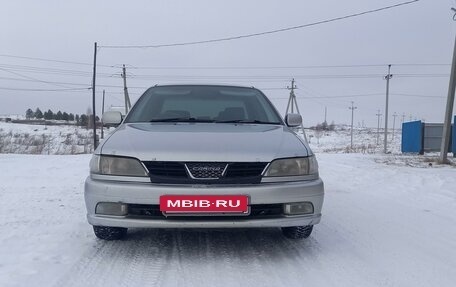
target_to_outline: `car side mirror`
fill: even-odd
[[[296,127],[301,125],[302,123],[302,118],[300,114],[288,113],[285,118],[285,123],[286,121],[287,126],[292,127]]]
[[[109,112],[105,112],[102,116],[102,119],[103,125],[108,126],[119,126],[122,121],[122,114],[118,111],[107,111]]]

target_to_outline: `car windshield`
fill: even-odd
[[[271,104],[259,90],[252,88],[221,86],[161,86],[151,88],[144,93],[130,112],[125,121],[126,123],[141,122],[202,122],[235,123],[278,124],[282,124],[280,116]]]

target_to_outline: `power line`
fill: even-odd
[[[300,97],[298,98],[305,99],[327,99],[346,98],[350,98],[365,97],[369,97],[382,95],[384,95],[380,93],[377,93],[373,94],[364,94],[350,95],[332,96],[310,96]],[[288,97],[277,97],[271,98],[270,96],[270,99],[288,99]]]
[[[347,95],[327,96],[309,96],[301,97],[299,98],[306,99],[327,99],[348,98],[354,98],[365,97],[382,96],[385,94],[383,93],[368,93],[366,94],[357,94]],[[436,96],[420,95],[408,94],[394,93],[390,93],[390,95],[397,96],[417,97],[420,98],[446,98],[442,96]],[[288,97],[276,97],[274,98],[270,98],[273,99],[288,99]],[[264,90],[266,89],[261,89]]]
[[[287,90],[287,88],[279,87],[281,88],[257,88],[263,91],[264,90]]]
[[[91,87],[84,88],[80,88],[56,89],[47,89],[29,88],[31,89],[25,88],[18,88],[4,87],[0,87],[0,90],[18,91],[33,92],[57,92],[74,93],[83,94],[87,95],[87,91],[92,89],[91,88]],[[106,91],[106,93],[110,95],[110,97],[112,97],[120,101],[124,100],[114,96],[111,96],[113,94],[117,95],[121,95],[125,94],[123,92],[111,91]],[[132,95],[136,96],[140,96],[142,94],[140,93],[129,93]],[[100,93],[103,91],[101,90],[97,90],[96,93]]]
[[[4,54],[0,54],[0,57],[14,58],[21,59],[31,60],[48,62],[63,63],[67,64],[82,65],[91,66],[93,65],[89,63],[70,61],[63,60],[59,60],[44,58],[39,58],[35,57],[21,56]],[[103,67],[118,68],[118,65],[117,67],[113,65],[99,65],[97,66]]]
[[[32,77],[25,75],[6,69],[0,67],[0,70],[19,76],[26,79],[31,80],[38,82],[44,83],[56,86],[64,87],[66,87],[60,84],[54,83],[53,83],[46,81],[42,80]]]
[[[357,94],[351,95],[333,96],[318,96],[304,97],[307,98],[321,99],[328,98],[328,99],[335,98],[346,98],[363,97],[369,97],[382,95],[384,94],[378,93],[373,93],[371,94]]]
[[[392,64],[392,66],[451,66],[451,64],[439,63],[401,63],[397,64]],[[383,66],[386,66],[384,63]]]
[[[430,98],[447,98],[443,96],[436,96],[422,95],[412,94],[396,93],[391,93],[391,95],[400,96],[413,97]]]
[[[387,64],[382,64],[375,63],[371,64],[355,64],[333,65],[310,65],[288,66],[197,66],[193,67],[189,66],[137,66],[126,64],[130,69],[170,70],[255,70],[278,69],[314,69],[337,68],[370,68],[387,66]],[[53,62],[84,65],[93,65],[88,63],[48,59],[23,56],[3,55],[0,54],[0,57],[8,57]],[[83,73],[91,73],[87,71],[71,70],[64,70],[56,68],[42,67],[24,65],[2,64],[1,65],[9,68],[13,67],[59,71],[67,71]],[[451,66],[451,64],[439,63],[397,63],[391,65],[396,67],[419,66]],[[116,64],[114,65],[97,65],[98,67],[121,68],[121,64]]]
[[[10,70],[32,73],[51,74],[75,76],[87,76],[91,77],[91,73],[87,71],[75,70],[65,69],[53,68],[43,67],[29,66],[9,64],[0,64],[0,67]],[[104,73],[99,73],[98,76],[107,77],[112,77],[116,76],[116,74]]]
[[[89,84],[80,83],[68,82],[46,81],[45,81],[29,79],[22,79],[6,77],[0,77],[0,79],[15,81],[35,82],[43,82],[51,84],[71,85],[76,86],[82,86],[87,87],[91,85]],[[122,88],[123,88],[123,86],[117,85],[112,85],[101,84],[96,86],[103,87]],[[131,86],[128,88],[137,89],[146,89],[150,87],[151,86]]]
[[[216,75],[218,76],[210,75],[140,75],[133,77],[126,77],[135,80],[280,80],[285,81],[291,76],[283,75],[238,75],[234,76],[230,75]],[[295,79],[296,78],[305,79],[362,79],[366,78],[370,79],[379,78],[379,75],[296,75]]]
[[[168,78],[177,79],[281,79],[285,80],[289,78],[289,75],[231,75],[175,75],[169,74],[165,75],[161,74],[157,74],[143,75],[139,74],[134,76],[128,77],[131,78],[140,80],[145,79],[164,79]],[[295,78],[310,79],[339,79],[352,78],[356,79],[365,78],[382,78],[385,76],[382,74],[309,74],[307,75],[294,75]],[[443,74],[439,73],[431,74],[432,73],[424,74],[420,74],[416,73],[414,74],[397,74],[398,77],[448,77],[450,74]]]
[[[76,88],[58,89],[36,89],[18,88],[0,87],[1,90],[5,90],[20,91],[24,91],[43,92],[51,92],[66,91],[70,91],[85,90],[89,90],[92,88]]]
[[[284,69],[314,69],[337,68],[367,68],[384,67],[389,64],[354,64],[350,65],[313,65],[291,66],[198,66],[194,67],[186,66],[171,66],[167,67],[163,66],[131,66],[130,70],[131,69],[168,70],[261,70]],[[396,64],[393,64],[393,66],[403,67],[412,66],[449,66],[452,64],[436,63],[400,63]]]
[[[20,88],[4,87],[0,87],[1,90],[19,91],[42,92],[58,92],[62,91],[69,92],[79,92],[89,90],[91,90],[91,87],[77,88],[48,89],[28,88]],[[380,96],[384,93],[373,93],[371,94],[355,94],[351,95],[331,96],[313,96],[299,97],[302,99],[309,99],[311,100],[320,99],[350,98],[365,97]],[[446,97],[440,96],[417,95],[411,94],[405,94],[391,93],[391,95],[396,96],[402,96],[424,98],[444,98]],[[286,88],[258,88],[261,90],[286,90]],[[276,100],[289,99],[288,97],[267,97],[272,100]],[[122,95],[125,93],[118,91],[119,92],[111,91],[106,91],[107,94],[115,94]],[[98,85],[101,87],[117,87],[122,88],[121,86]],[[135,87],[145,89],[148,87]],[[65,84],[71,84],[70,82]],[[99,91],[96,92],[101,92],[101,90]]]
[[[141,75],[127,76],[127,78],[138,80],[206,80],[210,79],[223,80],[246,80],[250,81],[259,80],[264,80],[265,82],[272,81],[285,81],[291,76],[287,75],[238,75],[234,76],[228,75],[219,75],[215,76],[211,75]],[[322,74],[318,74],[314,75],[295,75],[294,77],[298,79],[318,80],[325,79],[374,79],[384,77],[380,74],[330,74],[326,75]],[[69,70],[61,70],[43,69],[39,70],[16,68],[8,68],[9,71],[18,71],[30,73],[66,76],[91,77],[90,73],[81,71],[77,72]],[[397,78],[444,78],[449,77],[449,74],[397,74]],[[97,73],[97,77],[108,78],[120,78],[120,75],[107,73]]]
[[[335,65],[312,65],[290,66],[199,66],[195,67],[183,66],[172,66],[168,67],[162,66],[137,66],[126,64],[131,69],[169,70],[262,70],[285,69],[314,69],[337,68],[358,68],[381,67],[388,65],[386,64],[375,64],[357,64]],[[72,70],[55,68],[30,66],[26,65],[21,65],[1,64],[1,66],[8,68],[16,68],[22,70],[30,69],[31,70],[47,71],[55,73],[74,73],[87,75],[87,74],[91,75],[89,71]],[[0,54],[0,57],[5,57],[40,61],[61,63],[91,66],[93,65],[89,63],[70,61],[60,60],[45,58]],[[405,67],[410,66],[449,66],[452,64],[438,63],[396,63],[391,66]],[[121,68],[121,64],[109,65],[102,65],[98,64],[97,67]],[[430,74],[430,76],[447,76],[447,74]],[[112,76],[110,73],[106,76]],[[101,74],[97,74],[99,77]]]
[[[139,69],[162,70],[254,70],[277,69],[301,69],[338,68],[354,68],[377,67],[384,67],[384,65],[378,64],[368,64],[362,65],[321,65],[287,66],[198,66],[194,67],[184,66],[172,66],[168,67],[162,66],[132,66],[131,70],[132,69]]]
[[[8,77],[0,77],[0,79],[5,80],[14,81],[31,82],[42,82],[41,80],[25,79],[14,78]],[[46,83],[59,84],[66,85],[83,86],[89,86],[89,84],[77,83],[65,82],[47,81],[46,82]]]
[[[331,68],[376,67],[384,67],[381,65],[374,64],[370,65],[336,65],[332,66],[328,65],[316,66],[287,66],[251,67],[247,66],[239,67],[163,67],[157,67],[157,69],[172,70],[182,69],[185,70],[199,70],[208,69],[227,70],[242,69],[246,70],[267,69],[300,69],[323,68]],[[90,72],[81,70],[54,68],[24,65],[8,64],[0,64],[0,67],[10,70],[34,73],[53,74],[77,76],[92,76]],[[311,75],[295,75],[295,77],[328,78],[341,78],[350,77],[359,78],[370,77],[374,78],[382,76],[382,74],[374,74],[331,74],[327,75],[323,74]],[[199,75],[174,75],[170,74],[166,75],[140,75],[129,74],[127,78],[138,78],[177,77],[232,77],[234,76],[225,76],[221,75],[217,76]],[[400,77],[446,77],[450,74],[442,73],[405,73],[397,75]],[[102,73],[97,73],[97,76],[102,77],[120,77],[120,74]],[[279,77],[289,78],[289,75],[277,76],[261,76],[242,75],[234,77]],[[430,64],[413,64],[414,66],[427,65],[432,65]],[[434,65],[441,65],[439,64],[431,64]]]
[[[226,41],[236,40],[241,39],[261,36],[295,30],[328,23],[333,22],[364,15],[378,12],[402,6],[411,4],[420,1],[418,0],[413,0],[379,8],[361,12],[338,17],[306,24],[267,31],[249,34],[220,38],[198,41],[183,42],[163,44],[147,45],[110,45],[98,46],[101,48],[116,48],[114,49],[123,48],[157,48],[178,46],[182,46],[202,44],[212,43]]]
[[[417,78],[424,77],[422,78],[433,77],[449,77],[450,75],[451,74],[441,73],[437,73],[433,74],[395,74],[395,76],[402,78]]]

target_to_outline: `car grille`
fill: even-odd
[[[144,163],[146,167],[149,171],[149,173],[157,176],[176,177],[187,177],[187,173],[186,172],[183,164],[178,162],[157,162],[152,161],[148,162],[144,162]]]
[[[229,177],[245,177],[261,175],[263,171],[267,164],[268,163],[257,162],[253,162],[255,163],[233,163],[229,165],[226,176]]]
[[[160,210],[159,205],[128,204],[128,213],[127,217],[131,218],[150,219],[182,220],[214,220],[253,219],[257,219],[278,218],[283,216],[283,204],[264,204],[250,205],[250,215],[221,215],[199,216],[186,216],[182,215],[178,216],[170,216],[166,217]]]
[[[267,164],[263,162],[238,162],[234,163],[222,162],[177,162],[155,161],[143,161],[144,165],[148,169],[150,178],[152,183],[181,184],[251,184],[261,182],[261,175]]]

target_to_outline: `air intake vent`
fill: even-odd
[[[189,162],[144,161],[144,164],[148,170],[152,183],[180,184],[257,184],[261,182],[262,173],[267,164],[262,162]]]
[[[246,162],[248,163],[237,162],[239,163],[234,163],[230,164],[227,170],[226,177],[245,177],[256,176],[260,175],[263,171],[267,164],[268,163],[256,162],[252,163]]]
[[[163,162],[165,161],[157,162],[153,161],[149,161],[147,162],[143,162],[149,172],[149,174],[158,176],[171,177],[185,178],[187,177],[187,173],[186,173],[184,164],[179,162]]]

